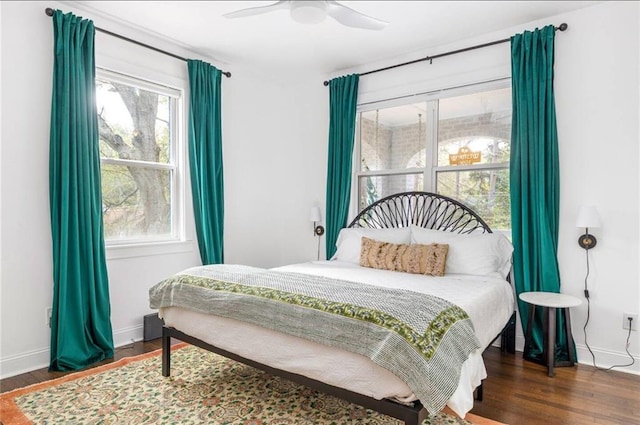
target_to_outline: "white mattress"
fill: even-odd
[[[215,346],[269,366],[295,373],[377,399],[388,398],[410,403],[416,399],[412,392],[402,380],[364,356],[251,325],[231,319],[199,313],[180,308],[160,308],[160,315],[168,325]],[[464,309],[471,318],[478,338],[483,348],[473,352],[463,366],[458,387],[447,405],[462,418],[473,406],[473,391],[486,376],[486,370],[481,356],[482,352],[500,332],[514,311],[513,289],[506,281],[494,278],[463,275],[449,275],[437,278],[418,275],[365,268],[349,263],[334,261],[324,261],[298,264],[281,267],[274,270],[313,274],[383,286],[401,288],[435,295],[448,300]]]

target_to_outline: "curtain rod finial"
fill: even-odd
[[[54,13],[54,9],[50,8],[46,8],[45,10],[45,14],[51,17]]]
[[[323,84],[324,86],[328,86],[329,85],[329,81],[324,81]]]
[[[568,29],[568,25],[567,23],[562,23],[558,28],[560,31],[564,31]]]

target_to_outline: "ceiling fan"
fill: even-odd
[[[319,23],[325,19],[327,15],[333,18],[343,25],[356,28],[376,30],[381,30],[387,26],[389,23],[366,15],[332,0],[317,0],[313,1],[305,0],[282,0],[266,6],[255,7],[243,9],[223,15],[227,18],[238,18],[251,16],[270,12],[282,9],[288,9],[293,20],[300,23],[311,24]]]

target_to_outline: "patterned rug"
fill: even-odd
[[[6,393],[0,395],[0,423],[5,425],[42,424],[182,424],[301,425],[340,425],[344,424],[401,425],[400,421],[293,383],[198,348],[184,344],[173,346],[171,379],[162,377],[160,350],[139,356],[127,358],[113,363]],[[492,421],[472,415],[463,420],[445,412],[426,420],[422,425],[463,424],[498,424]]]

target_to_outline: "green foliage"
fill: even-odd
[[[140,227],[143,212],[140,207],[138,189],[127,167],[118,165],[108,164],[102,164],[102,197],[104,224],[104,231],[107,239],[119,239],[125,236],[129,236],[132,229],[136,229]]]
[[[361,209],[365,208],[366,206],[370,205],[380,198],[379,197],[376,186],[373,182],[373,177],[365,177],[365,187],[364,198],[361,203]],[[363,157],[362,162],[362,171],[369,171],[369,168],[367,164],[365,159]]]
[[[107,160],[129,160],[150,162],[148,163],[170,163],[170,125],[169,121],[170,97],[113,81],[97,80],[97,98],[100,129],[100,157]],[[102,169],[103,216],[106,239],[138,239],[171,232],[171,171],[142,166],[136,163],[128,162],[115,163],[103,162]]]
[[[493,230],[510,230],[510,207],[509,174],[507,169],[495,170],[459,171],[438,172],[438,192],[458,200],[471,208],[483,218]]]

